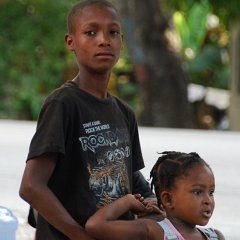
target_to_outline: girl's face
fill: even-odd
[[[176,180],[175,188],[171,191],[172,201],[172,209],[171,213],[172,217],[178,219],[183,222],[188,224],[197,225],[206,225],[211,217],[215,206],[214,196],[213,196],[215,188],[215,181],[214,176],[211,170],[206,166],[202,164],[197,164],[191,168],[188,172],[186,176],[183,176]]]

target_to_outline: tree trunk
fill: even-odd
[[[239,59],[240,53],[240,21],[236,21],[230,26],[231,34],[231,72],[230,93],[230,97],[231,95],[230,101],[229,114],[230,126],[230,130],[240,131],[240,67],[239,69],[240,63],[240,57]]]
[[[123,0],[116,1],[116,5],[120,11],[123,21],[123,27],[126,33],[125,37],[129,51],[138,70],[139,66],[145,70],[145,76],[141,75],[141,90],[142,110],[139,117],[139,121],[141,125],[150,126],[186,128],[192,127],[192,118],[189,104],[187,98],[187,79],[182,67],[181,62],[176,53],[170,47],[169,42],[166,37],[166,31],[169,27],[169,20],[163,14],[161,9],[159,0]]]

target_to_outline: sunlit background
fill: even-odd
[[[109,85],[109,90],[129,103],[136,113],[140,125],[174,128],[186,128],[232,130],[240,130],[240,109],[239,105],[240,85],[239,63],[240,49],[240,2],[235,0],[229,0],[227,4],[223,1],[194,1],[190,0],[164,1],[157,0],[145,1],[129,1],[113,1],[121,14],[124,37],[124,48],[120,59],[113,72]],[[52,90],[68,80],[72,79],[77,72],[77,67],[73,54],[66,49],[63,39],[66,29],[66,14],[75,1],[13,0],[0,0],[0,113],[0,119],[36,120],[43,101]]]
[[[121,15],[124,46],[119,60],[113,71],[109,84],[109,91],[127,102],[135,111],[140,128],[140,135],[146,167],[143,171],[147,177],[149,169],[157,158],[156,153],[162,150],[196,151],[208,161],[213,168],[217,178],[217,200],[216,217],[211,221],[219,226],[230,240],[239,239],[239,213],[236,208],[240,194],[238,176],[238,168],[240,129],[240,1],[236,0],[124,0],[112,0]],[[0,189],[0,204],[10,208],[18,218],[19,226],[17,233],[17,240],[33,240],[35,230],[27,224],[28,205],[18,197],[18,191],[30,140],[34,131],[39,112],[44,100],[53,90],[74,77],[79,72],[73,53],[68,51],[64,43],[64,36],[67,30],[66,23],[67,12],[76,1],[70,0],[0,0]]]

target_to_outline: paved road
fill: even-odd
[[[33,240],[34,233],[34,229],[27,224],[26,219],[28,210],[28,206],[18,195],[19,187],[25,164],[25,161],[28,150],[29,143],[35,128],[35,122],[9,121],[0,120],[0,190],[0,205],[10,209],[19,220],[19,227],[17,231],[17,240]]]
[[[240,133],[221,132],[209,131],[182,130],[154,128],[140,128],[140,134],[142,149],[145,160],[146,167],[142,172],[148,179],[150,169],[158,157],[157,153],[166,150],[173,150],[189,152],[194,151],[198,152],[211,166],[214,171],[216,179],[216,206],[214,214],[208,225],[220,229],[228,240],[240,240],[240,208],[238,203],[240,198],[240,181],[239,177],[240,161]],[[35,122],[15,121],[10,121],[0,120],[0,206],[4,206],[10,209],[18,219],[20,224],[17,233],[17,240],[33,240],[34,230],[26,224],[26,220],[28,205],[18,197],[19,186],[25,164],[25,160],[28,150],[29,143],[34,132],[36,124]]]
[[[146,166],[143,172],[147,179],[149,177],[149,173],[151,168],[158,157],[157,152],[161,152],[165,150],[174,150],[186,152],[190,152],[195,151],[210,164],[215,174],[216,188],[215,198],[216,204],[214,213],[208,225],[217,228],[223,232],[227,240],[240,240],[240,206],[239,208],[240,193],[240,133],[221,132],[211,131],[205,131],[164,129],[141,128],[140,133],[142,148]]]

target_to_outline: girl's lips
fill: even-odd
[[[207,211],[203,211],[203,216],[209,218],[212,216],[212,211],[208,210]]]

